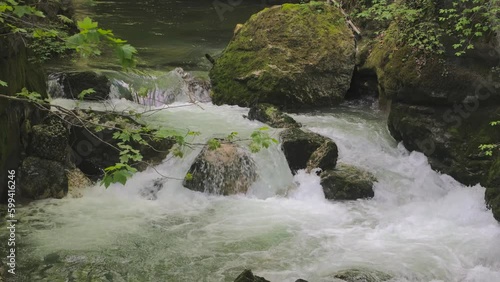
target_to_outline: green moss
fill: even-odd
[[[290,100],[289,104],[323,103],[315,100],[321,95],[326,96],[327,90],[338,95],[346,94],[331,86],[332,82],[328,82],[317,74],[323,71],[330,72],[329,76],[332,81],[344,76],[335,76],[330,69],[346,60],[345,55],[346,50],[351,50],[354,58],[354,43],[351,32],[346,25],[343,17],[337,9],[323,3],[313,3],[309,4],[286,4],[264,10],[252,16],[249,21],[245,23],[229,44],[210,72],[210,76],[213,86],[213,101],[217,104],[227,103],[247,106],[257,101],[283,105],[284,100]],[[304,69],[319,65],[319,69],[315,75],[303,75]],[[342,71],[346,70],[352,72],[352,68],[342,65]],[[330,88],[320,85],[320,83],[330,83]],[[348,85],[343,85],[339,88],[348,88]],[[302,94],[303,98],[295,97]],[[325,89],[316,89],[321,86]]]

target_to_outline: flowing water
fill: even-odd
[[[385,115],[369,105],[347,105],[328,111],[293,115],[304,127],[333,139],[339,147],[339,161],[359,166],[375,174],[377,179],[374,199],[342,202],[325,201],[318,176],[301,171],[293,177],[277,144],[252,156],[258,165],[258,179],[247,194],[228,197],[213,196],[184,189],[181,181],[201,147],[190,148],[182,159],[170,157],[156,167],[134,175],[125,186],[116,184],[107,189],[97,185],[84,191],[83,197],[37,201],[23,207],[19,212],[17,281],[187,281],[233,281],[246,267],[274,282],[294,281],[300,277],[311,282],[336,281],[332,276],[339,270],[354,268],[376,269],[392,275],[394,281],[500,281],[500,227],[483,203],[484,187],[464,187],[449,176],[432,171],[425,157],[421,153],[409,152],[391,138],[387,129]],[[232,27],[260,8],[261,4],[241,4],[221,21],[209,1],[94,1],[98,4],[90,8],[101,25],[113,29],[118,36],[125,37],[144,54],[143,63],[159,71],[144,78],[114,73],[115,98],[122,89],[153,85],[160,97],[175,96],[185,88],[177,74],[167,72],[177,66],[192,70],[207,70],[209,66],[202,54],[220,52],[232,35]],[[209,103],[185,104],[186,99],[176,99],[168,108],[145,115],[145,121],[154,125],[174,127],[181,131],[194,130],[203,133],[192,142],[201,143],[214,136],[223,137],[236,130],[243,139],[263,124],[245,119],[248,109],[234,106],[215,106]],[[80,107],[151,110],[125,100],[115,99],[105,104],[83,103]],[[71,106],[71,101],[59,99],[55,103]],[[163,180],[158,173],[172,177]],[[164,187],[157,192],[159,180]],[[280,133],[270,130],[275,137]]]
[[[356,165],[373,172],[378,179],[374,199],[342,202],[326,201],[317,176],[302,171],[293,177],[277,145],[253,155],[258,167],[259,179],[247,194],[228,197],[212,196],[183,188],[180,180],[164,179],[164,186],[152,201],[143,193],[159,176],[153,169],[138,173],[124,186],[117,184],[106,190],[97,186],[85,191],[83,198],[37,201],[23,208],[20,235],[23,244],[20,248],[21,281],[78,281],[83,277],[101,278],[106,281],[232,281],[243,269],[248,268],[272,281],[294,281],[299,278],[311,281],[337,281],[331,276],[337,271],[349,268],[372,268],[391,274],[395,281],[500,281],[500,228],[484,205],[482,186],[465,187],[448,176],[433,172],[423,154],[407,151],[393,140],[388,133],[384,115],[367,106],[343,106],[329,112],[293,115],[308,129],[332,138],[339,146],[339,161]],[[248,109],[232,106],[214,106],[209,103],[198,106],[173,107],[146,118],[149,123],[201,131],[200,142],[212,136],[224,136],[235,130],[243,137],[263,124],[242,117]],[[182,179],[200,148],[186,152],[184,159],[168,158],[155,169],[162,174]],[[123,100],[113,100],[113,107],[123,109],[139,106]],[[65,100],[58,100],[63,106],[72,103]],[[91,104],[94,109],[101,105]]]

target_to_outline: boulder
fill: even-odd
[[[354,37],[340,10],[332,5],[319,2],[312,2],[308,4],[287,4],[267,8],[251,17],[238,31],[213,66],[209,74],[213,87],[212,99],[215,104],[234,104],[246,106],[259,102],[269,103],[290,108],[297,108],[303,106],[324,106],[337,104],[342,101],[350,85],[355,63],[355,46]]]
[[[492,47],[485,47],[478,45],[477,48],[485,48],[480,51],[485,54],[496,54],[486,58],[473,58],[469,57],[459,58],[452,54],[435,55],[416,51],[414,46],[400,45],[398,41],[401,35],[397,24],[393,23],[383,34],[379,42],[373,45],[369,55],[361,69],[365,71],[374,70],[378,79],[380,96],[385,100],[416,105],[453,105],[474,97],[480,97],[488,95],[487,99],[491,101],[500,102],[500,91],[490,91],[493,89],[486,89],[486,84],[493,79],[490,72],[493,67],[497,66],[500,61],[499,56]]]
[[[248,270],[245,270],[236,278],[234,282],[271,282],[262,277],[256,276],[253,274],[251,270],[247,269]]]
[[[480,105],[476,111],[464,112],[464,117],[453,111],[453,108],[444,106],[430,106],[412,105],[401,103],[393,103],[388,120],[388,126],[392,136],[398,141],[402,141],[406,148],[410,151],[414,150],[422,152],[426,155],[433,169],[450,175],[459,181],[467,185],[474,185],[478,183],[487,185],[488,172],[492,166],[494,159],[478,149],[479,145],[495,143],[500,139],[500,130],[496,130],[488,123],[500,115],[500,107],[493,105]]]
[[[492,208],[496,218],[500,220],[500,211],[496,203],[498,194],[495,190],[499,187],[491,183],[491,173],[499,173],[495,168],[494,159],[477,148],[482,144],[496,144],[500,138],[500,131],[490,126],[490,122],[498,119],[500,112],[500,55],[497,42],[478,40],[473,42],[476,48],[459,57],[455,56],[450,37],[443,40],[447,52],[436,54],[429,52],[420,52],[413,46],[400,43],[400,27],[394,22],[371,47],[366,60],[362,64],[361,69],[374,71],[377,75],[380,101],[390,109],[388,121],[389,130],[395,139],[402,142],[408,150],[415,150],[424,153],[428,158],[432,168],[442,173],[448,174],[465,185],[475,185],[479,183],[487,188],[485,198],[488,206]]]
[[[31,128],[28,152],[30,155],[44,159],[65,163],[69,158],[69,148],[68,144],[69,138],[69,131],[67,128],[65,123],[58,117],[54,116],[50,116],[42,122],[44,123],[36,125]]]
[[[111,83],[105,75],[90,71],[86,71],[82,72],[70,72],[50,75],[56,84],[63,87],[57,87],[53,83],[49,88],[49,94],[52,98],[56,98],[79,99],[79,94],[84,90],[92,88],[95,92],[84,96],[83,100],[104,100],[108,99],[110,93]]]
[[[23,198],[34,199],[59,198],[63,198],[68,193],[68,180],[66,175],[65,166],[59,162],[33,157],[27,157],[21,164],[19,175],[19,183],[18,187],[20,194]]]
[[[348,269],[340,271],[334,274],[334,278],[340,279],[347,282],[380,282],[392,280],[392,276],[386,273],[380,271],[369,269],[360,269],[354,268],[356,269]]]
[[[264,103],[262,104],[258,104],[251,107],[248,114],[248,119],[253,120],[257,120],[261,122],[265,123],[272,127],[277,128],[297,128],[302,126],[288,115],[282,112],[277,108],[270,104]]]
[[[117,128],[123,128],[138,129],[142,127],[140,123],[130,117],[111,112],[79,111],[74,112],[79,116],[88,120],[93,120],[95,124],[84,127],[80,126],[76,121],[71,122],[76,125],[71,127],[70,137],[71,153],[72,159],[76,166],[91,179],[95,181],[102,177],[104,168],[114,165],[119,162],[119,151],[114,148],[121,141],[113,138],[113,136],[118,130]],[[147,134],[141,134],[142,139],[146,141],[149,145],[142,144],[132,139],[128,144],[139,151],[143,157],[142,161],[132,165],[140,171],[145,169],[150,165],[154,165],[158,164],[165,159],[175,142],[173,139],[162,139],[158,140],[153,138],[154,132]]]
[[[191,190],[219,195],[229,195],[241,193],[246,193],[248,189],[257,178],[256,165],[247,152],[233,144],[223,143],[219,148],[212,150],[207,146],[204,147],[191,166],[185,179],[183,185]]]
[[[322,172],[321,177],[321,184],[326,198],[334,200],[353,200],[367,198],[372,198],[374,195],[373,184],[376,180],[373,174],[353,166],[344,164],[338,164],[334,170],[327,170]]]
[[[293,173],[301,169],[306,169],[320,168],[323,170],[333,169],[336,165],[338,154],[338,150],[336,144],[331,140],[325,137],[315,133],[307,132],[297,128],[292,128],[284,131],[280,134],[281,148],[287,160],[289,166]]]

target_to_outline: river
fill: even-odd
[[[374,269],[390,274],[394,281],[460,281],[475,282],[500,281],[500,227],[484,204],[484,188],[480,186],[467,187],[431,169],[425,156],[417,152],[409,152],[389,135],[386,123],[386,114],[378,110],[376,104],[368,103],[351,104],[309,113],[298,113],[293,115],[305,128],[333,139],[339,147],[339,161],[355,165],[372,172],[378,179],[374,187],[374,199],[342,202],[326,200],[322,191],[319,176],[301,171],[293,177],[277,144],[252,156],[258,165],[258,179],[247,194],[227,197],[207,195],[185,189],[179,180],[162,178],[163,189],[157,192],[145,193],[160,176],[156,171],[174,178],[183,178],[200,149],[187,150],[183,158],[168,157],[162,164],[133,176],[125,186],[114,184],[107,189],[97,185],[84,191],[83,197],[36,201],[21,208],[18,235],[20,239],[18,281],[233,281],[246,267],[273,282],[295,281],[298,277],[312,282],[337,281],[332,277],[337,271],[351,268]],[[90,8],[99,14],[97,20],[127,39],[144,54],[144,66],[165,72],[179,65],[187,70],[206,71],[209,67],[202,54],[219,52],[231,37],[234,24],[245,20],[259,5],[239,6],[222,22],[211,6],[213,1],[98,1]],[[195,142],[202,142],[214,136],[225,136],[235,130],[243,138],[264,124],[245,119],[248,109],[235,106],[216,106],[206,102],[196,106],[178,102],[171,108],[162,110],[144,119],[146,123],[202,132]],[[146,107],[115,98],[108,103],[119,110],[128,109],[142,110]],[[104,104],[82,103],[80,107],[102,108]],[[71,107],[72,101],[58,99],[55,103]],[[271,129],[270,134],[276,137],[280,131]]]

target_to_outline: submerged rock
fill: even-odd
[[[302,126],[288,115],[282,112],[276,107],[270,104],[262,103],[264,104],[258,104],[251,107],[248,114],[248,119],[253,120],[257,120],[261,122],[265,123],[275,128],[297,128]]]
[[[287,160],[289,166],[293,173],[301,169],[307,169],[320,168],[323,170],[333,169],[336,165],[338,154],[338,150],[336,144],[331,140],[318,134],[310,132],[306,132],[300,129],[293,128],[283,131],[280,135],[281,143],[281,148]]]
[[[248,189],[257,178],[256,166],[248,153],[237,146],[233,144],[222,143],[220,147],[214,150],[210,150],[206,145],[191,166],[185,179],[183,185],[188,188],[195,191],[204,192],[220,195],[229,195],[241,193],[246,193]]]
[[[334,278],[338,278],[347,282],[380,282],[392,280],[392,276],[386,273],[380,271],[369,269],[348,269],[337,272],[334,276]]]
[[[248,270],[245,270],[236,278],[234,282],[271,282],[262,277],[256,276],[253,274],[251,270],[247,269]]]
[[[20,195],[25,198],[32,199],[62,198],[68,193],[68,180],[66,175],[65,166],[59,162],[33,157],[27,157],[22,163],[20,169],[19,178],[20,182],[18,186],[20,190]]]
[[[305,106],[323,106],[337,104],[342,101],[350,85],[355,63],[355,46],[354,37],[339,9],[326,3],[312,2],[308,4],[287,4],[268,8],[254,15],[240,28],[222,54],[216,61],[209,74],[213,85],[212,101],[216,104],[235,104],[246,107],[256,102],[285,106],[291,108]]]
[[[374,196],[373,185],[376,180],[373,174],[353,166],[344,164],[338,164],[336,168],[332,170],[326,170],[321,175],[321,184],[326,198],[336,200],[353,200],[367,198],[371,198]]]
[[[157,179],[152,182],[152,183],[145,187],[141,189],[139,193],[140,193],[141,196],[149,200],[156,200],[158,192],[162,190],[164,186],[164,184],[162,181],[162,179]]]

